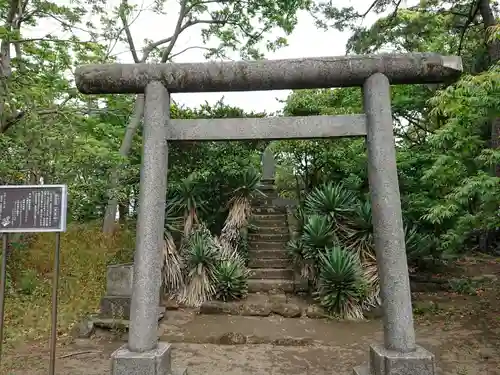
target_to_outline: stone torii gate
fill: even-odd
[[[269,61],[148,64],[110,64],[82,66],[76,70],[76,83],[79,90],[86,94],[145,94],[143,146],[133,284],[128,344],[112,353],[112,375],[166,375],[171,373],[170,345],[157,339],[157,309],[159,302],[161,275],[161,256],[168,163],[168,141],[204,141],[266,139],[304,139],[355,136],[366,136],[375,246],[380,281],[383,313],[384,343],[370,345],[370,365],[355,368],[354,373],[360,375],[435,375],[434,355],[416,344],[410,290],[397,172],[391,108],[390,84],[429,84],[456,80],[461,73],[462,63],[459,57],[417,53],[413,54],[327,57]],[[271,90],[361,86],[363,90],[365,114],[345,116],[326,116],[185,120],[170,120],[170,93]],[[331,373],[335,374],[335,359],[332,358]]]

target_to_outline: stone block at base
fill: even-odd
[[[126,320],[130,319],[130,315],[131,297],[123,296],[115,296],[107,295],[102,297],[100,303],[100,316],[105,318],[109,318],[122,319]]]
[[[111,356],[111,375],[172,375],[171,364],[171,345],[167,343],[159,342],[157,348],[151,351],[140,353],[132,352],[128,350],[128,345],[125,345],[115,351]]]
[[[408,353],[402,353],[395,351],[385,349],[383,345],[370,345],[370,361],[369,366],[361,366],[354,368],[353,375],[435,375],[435,358],[433,354],[422,347],[418,346],[414,352]]]

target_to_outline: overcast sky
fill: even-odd
[[[288,38],[289,46],[274,52],[266,52],[266,59],[278,59],[325,56],[337,56],[345,54],[345,46],[350,34],[349,32],[341,32],[334,30],[324,31],[316,28],[312,17],[304,11],[298,16],[299,22],[294,31]],[[283,107],[276,99],[285,99],[290,91],[260,91],[258,92],[247,92],[184,94],[174,94],[173,99],[179,104],[195,108],[206,101],[213,104],[223,96],[225,103],[242,108],[248,111],[258,111],[275,112]],[[169,9],[167,15],[157,15],[150,11],[143,10],[131,26],[131,30],[137,49],[143,48],[145,39],[158,40],[172,35],[177,19],[179,7],[178,0],[169,0],[165,9]],[[175,46],[173,53],[177,53],[189,47],[203,45],[199,28],[193,27],[182,33]],[[175,62],[200,62],[205,60],[202,50],[191,49],[175,58]],[[333,0],[337,6],[353,6],[363,12],[367,9],[374,0]],[[124,45],[118,45],[114,50],[116,55],[120,62],[133,62],[128,48]],[[29,34],[38,34],[49,31],[56,33],[59,25],[47,22]],[[137,4],[141,9],[146,9],[154,0],[129,0],[129,4]],[[106,7],[110,11],[119,4],[121,0],[107,0]],[[372,14],[363,21],[364,26],[373,23],[378,17]],[[70,2],[71,0],[56,0],[56,3],[62,4]],[[239,57],[235,54],[229,57],[236,59]],[[93,20],[97,25],[99,20]],[[410,0],[406,3],[415,2]]]

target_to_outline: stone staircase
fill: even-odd
[[[257,197],[253,204],[253,214],[252,223],[256,228],[249,235],[249,266],[250,270],[249,289],[249,293],[262,292],[267,292],[273,290],[279,290],[290,293],[294,291],[294,273],[287,255],[285,246],[289,238],[286,210],[284,207],[274,207],[272,201],[278,197],[275,189],[273,180],[262,180],[262,185],[261,190],[267,197]]]

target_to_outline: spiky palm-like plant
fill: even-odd
[[[235,228],[239,229],[246,225],[251,213],[251,199],[254,194],[264,194],[259,190],[260,180],[260,175],[254,168],[248,168],[242,175],[240,181],[240,186],[231,193],[231,197],[229,201],[229,212],[226,220],[226,224],[231,225]]]
[[[251,199],[254,194],[263,194],[259,189],[260,181],[260,175],[254,168],[248,169],[242,174],[239,187],[231,193],[231,197],[229,201],[229,212],[223,228],[221,232],[221,240],[230,244],[233,248],[237,248],[240,238],[240,230],[247,225],[251,214]]]
[[[289,241],[286,246],[287,252],[290,258],[292,263],[297,270],[300,270],[301,277],[307,280],[313,281],[315,276],[314,262],[311,258],[307,258],[306,251],[303,242],[301,238],[295,239]]]
[[[307,218],[307,220],[304,226],[302,238],[304,243],[308,248],[315,249],[323,249],[328,246],[332,245],[335,239],[334,233],[334,229],[331,223],[326,216],[316,215],[312,215]]]
[[[428,234],[420,232],[417,226],[413,225],[406,225],[404,230],[405,232],[405,239],[407,259],[409,264],[414,267],[421,268],[427,266],[426,262],[433,256],[433,250],[436,246],[435,239]]]
[[[367,291],[367,298],[363,303],[363,307],[368,308],[380,305],[380,288],[376,257],[374,249],[373,229],[372,220],[372,212],[369,200],[364,200],[355,205],[351,211],[345,230],[345,241],[348,249],[357,253],[362,263],[363,273],[368,286]]]
[[[193,229],[194,225],[199,224],[198,215],[198,210],[203,210],[201,196],[196,179],[196,175],[193,173],[181,181],[175,188],[172,202],[182,214],[184,218],[184,236],[188,236]]]
[[[166,289],[170,294],[174,294],[183,286],[182,267],[182,261],[173,237],[173,232],[178,232],[180,227],[182,227],[182,218],[176,217],[176,208],[171,202],[167,202],[166,206],[165,219],[164,245],[162,249],[163,259],[163,281]]]
[[[345,238],[348,248],[357,252],[362,260],[371,258],[374,252],[372,217],[371,205],[369,201],[363,201],[365,202],[360,202],[353,207],[349,215],[345,232]]]
[[[226,259],[218,263],[215,270],[215,297],[220,300],[226,301],[233,300],[238,300],[244,298],[248,291],[248,270],[239,260],[233,259]]]
[[[366,282],[364,279],[360,261],[356,253],[337,246],[328,249],[325,254],[320,254],[320,270],[316,295],[318,301],[328,312],[336,314],[343,318],[350,319],[363,319],[362,303],[366,296]]]
[[[305,201],[305,209],[308,214],[313,214],[322,215],[329,218],[333,224],[335,224],[337,228],[342,228],[343,224],[349,213],[355,205],[356,201],[355,195],[341,184],[326,183],[315,188],[313,190],[307,197]]]
[[[302,272],[307,275],[309,280],[313,283],[317,282],[319,256],[323,253],[327,247],[332,246],[336,241],[333,227],[329,219],[325,216],[316,215],[312,215],[308,217],[303,229],[303,233],[301,237],[302,251],[302,255],[304,259],[303,268]]]
[[[179,296],[180,300],[190,306],[196,307],[213,296],[215,292],[216,278],[216,269],[217,265],[220,261],[219,252],[215,243],[208,229],[204,226],[200,226],[187,237],[181,252],[185,269],[186,277],[184,287]]]

